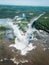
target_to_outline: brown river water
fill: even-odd
[[[20,55],[20,51],[19,51],[14,48],[10,48],[9,45],[12,43],[7,40],[0,40],[0,65],[16,65],[18,64],[16,64],[11,60],[10,59],[15,57],[16,61],[18,61],[20,63],[17,65],[49,65],[49,34],[48,37],[45,39],[44,37],[45,40],[43,40],[40,36],[40,39],[35,41],[32,41],[33,45],[36,45],[36,49],[33,50],[28,53],[26,53],[28,54],[24,56]],[[29,62],[21,62],[24,61],[27,60]],[[5,59],[6,57],[7,59],[8,60]],[[46,40],[46,42],[44,41]]]

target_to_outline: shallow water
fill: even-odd
[[[8,20],[13,20],[9,18],[1,18],[0,20],[0,24],[5,25],[6,22],[6,25]]]

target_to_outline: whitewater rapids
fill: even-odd
[[[32,45],[34,44],[29,42],[30,38],[29,39],[30,33],[31,35],[34,31],[38,31],[36,29],[31,27],[31,24],[33,24],[33,22],[37,20],[43,15],[45,14],[40,14],[39,16],[34,19],[32,19],[34,20],[30,22],[29,27],[26,33],[25,32],[25,36],[24,34],[19,28],[17,24],[13,24],[12,20],[11,22],[8,22],[8,26],[9,24],[13,30],[15,36],[16,36],[15,40],[15,44],[12,44],[8,47],[14,47],[19,50],[21,51],[21,55],[27,55],[25,54],[29,52],[27,51],[29,51],[36,48],[37,47]],[[22,32],[23,34],[24,35],[21,34]],[[34,33],[33,36],[34,38]]]

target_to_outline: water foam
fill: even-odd
[[[37,18],[33,19],[34,20],[30,22],[29,27],[26,33],[24,34],[26,35],[22,35],[20,30],[17,24],[13,24],[13,22],[8,22],[8,23],[12,28],[16,37],[15,40],[15,44],[10,45],[9,47],[14,47],[19,50],[21,51],[21,55],[27,55],[25,54],[29,52],[27,51],[29,51],[36,48],[37,47],[32,45],[34,44],[29,42],[30,38],[30,36],[34,31],[38,31],[34,28],[32,30],[31,26],[33,23],[35,21],[40,18],[43,14],[40,14]],[[33,36],[34,38],[34,33]]]

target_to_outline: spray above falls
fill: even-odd
[[[34,18],[29,24],[29,26],[26,32],[27,33],[24,33],[20,30],[18,25],[17,24],[13,24],[14,22],[15,21],[10,21],[9,20],[8,25],[10,25],[13,30],[15,36],[16,36],[15,40],[15,44],[12,44],[8,47],[14,47],[19,50],[20,50],[22,55],[26,55],[24,54],[28,53],[28,51],[32,51],[31,50],[36,48],[37,47],[32,45],[34,44],[29,42],[30,38],[30,36],[31,36],[33,40],[34,35],[33,32],[38,30],[36,30],[36,29],[31,27],[31,26],[34,22],[35,21],[39,19],[42,15],[43,15],[45,14],[40,14],[39,16]],[[23,34],[24,35],[21,34],[22,32]]]

